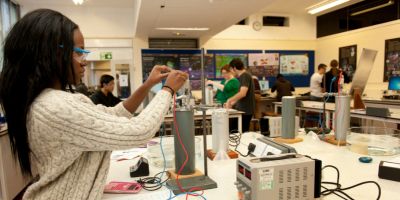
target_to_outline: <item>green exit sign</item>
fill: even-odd
[[[103,60],[111,60],[112,58],[112,52],[101,52],[100,55],[100,59]]]

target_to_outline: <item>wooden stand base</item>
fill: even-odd
[[[353,108],[356,109],[365,109],[365,106],[363,102],[361,97],[362,93],[360,88],[354,88],[353,91],[354,91],[353,94]]]
[[[346,145],[346,141],[340,141],[336,140],[334,135],[328,135],[326,136],[324,137],[326,138],[320,138],[322,139],[326,142],[334,145],[344,146]]]
[[[304,140],[301,138],[286,139],[279,137],[276,138],[274,138],[274,141],[281,143],[291,144],[301,142]]]
[[[205,175],[201,172],[201,170],[200,172],[197,168],[194,173],[189,175],[179,175],[179,180],[182,179],[201,176]],[[177,172],[176,174],[175,170],[169,170],[168,172],[170,175],[170,179],[176,179],[177,177]]]
[[[227,155],[228,155],[230,159],[234,159],[238,158],[238,153],[234,151],[230,150],[228,150]],[[208,149],[210,150],[207,150],[207,157],[212,160],[214,160],[214,159],[216,155],[216,154],[212,149]]]

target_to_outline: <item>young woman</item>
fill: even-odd
[[[210,80],[206,82],[209,86],[211,84],[214,86],[218,88],[216,95],[216,96],[218,103],[224,104],[229,98],[233,96],[238,92],[240,87],[240,83],[239,80],[234,77],[234,75],[231,70],[229,64],[221,68],[221,73],[224,79],[219,83]]]
[[[0,77],[0,102],[6,114],[11,145],[23,171],[27,175],[31,174],[32,165],[36,166],[41,179],[29,186],[22,199],[101,199],[109,165],[111,150],[126,149],[145,144],[154,135],[162,121],[170,105],[172,94],[182,86],[188,77],[186,73],[178,71],[171,71],[165,66],[155,66],[150,75],[143,85],[139,87],[135,93],[126,100],[113,107],[106,107],[99,105],[94,105],[90,99],[80,93],[73,94],[64,90],[79,82],[83,75],[86,63],[85,58],[88,51],[84,50],[84,40],[81,32],[76,24],[66,17],[56,11],[41,9],[29,13],[16,23],[5,39],[3,68]],[[160,82],[166,76],[165,87],[158,93],[150,104],[136,118],[131,114],[136,110],[152,86]]]

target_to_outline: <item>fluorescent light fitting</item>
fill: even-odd
[[[173,32],[173,35],[176,36],[185,36],[185,34],[178,32]]]
[[[158,27],[160,28],[155,28],[156,30],[160,30],[175,31],[207,31],[210,29],[208,28],[199,28],[195,27],[191,28],[181,28],[165,27]]]
[[[325,1],[316,5],[312,6],[308,8],[307,9],[309,14],[315,14],[323,11],[334,7],[349,1],[351,0],[334,0],[332,1]]]
[[[82,5],[84,2],[84,0],[71,0],[73,1],[75,5]]]
[[[387,3],[383,4],[370,8],[355,12],[350,14],[351,16],[355,16],[366,13],[372,11],[382,8],[389,6],[394,4],[394,1],[393,0],[389,0]]]

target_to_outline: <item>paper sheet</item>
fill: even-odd
[[[138,157],[139,157],[144,154],[147,150],[146,148],[134,148],[132,149],[120,151],[113,151],[111,155],[111,160],[127,160],[132,159]]]

